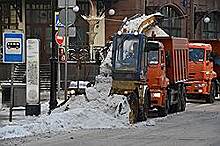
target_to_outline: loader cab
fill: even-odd
[[[141,73],[144,69],[147,63],[148,62],[144,59],[148,57],[145,57],[146,53],[142,53],[144,52],[145,43],[146,41],[146,37],[142,34],[125,33],[121,34],[116,34],[113,39],[112,60],[112,68],[112,75],[113,79],[122,80],[137,80],[137,81],[141,79]]]

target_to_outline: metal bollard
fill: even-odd
[[[0,84],[0,110],[3,106],[2,101],[3,103],[2,98],[2,88]]]

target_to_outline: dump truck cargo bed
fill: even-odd
[[[188,57],[189,59],[188,50],[188,39],[186,38],[167,37],[166,37],[157,37],[153,39],[156,41],[160,41],[164,46],[166,54],[166,74],[170,81],[170,84],[174,84],[178,82],[182,82],[187,80],[188,78]]]

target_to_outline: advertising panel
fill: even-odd
[[[39,93],[39,57],[39,47],[40,43],[38,39],[28,39],[27,42],[27,56],[26,73],[26,86],[27,84],[26,91],[26,98],[27,104],[39,104],[40,100]]]

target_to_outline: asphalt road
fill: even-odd
[[[152,119],[155,120],[155,126],[148,126],[144,125],[131,128],[127,129],[107,129],[85,130],[81,130],[73,131],[68,133],[64,133],[52,136],[43,136],[40,138],[27,138],[22,140],[12,141],[6,144],[12,145],[16,143],[17,145],[36,146],[220,146],[220,101],[211,104],[191,103],[187,105],[187,110],[184,112],[170,115],[165,118],[160,118]]]

